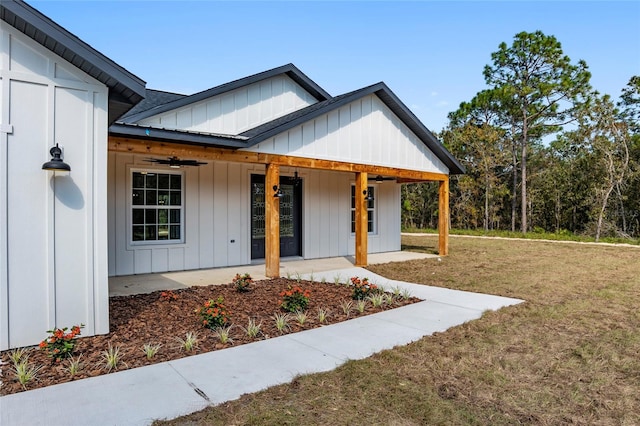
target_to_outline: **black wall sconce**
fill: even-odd
[[[377,183],[382,183],[383,181],[383,177],[381,175],[377,175],[375,181]]]
[[[296,187],[299,186],[302,180],[299,176],[297,169],[294,173],[293,182]]]
[[[274,194],[274,198],[282,198],[284,195],[282,191],[277,184],[273,186]]]
[[[51,160],[43,164],[42,167],[43,170],[58,171],[64,171],[68,172],[71,171],[70,165],[64,162],[61,157],[63,151],[59,147],[57,142],[56,145],[50,149],[50,153],[52,157]]]
[[[363,190],[364,200],[367,201],[373,201],[374,199],[374,197],[370,194],[369,190]]]

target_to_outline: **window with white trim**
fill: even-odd
[[[133,243],[156,243],[183,242],[183,176],[182,172],[159,173],[152,171],[132,171],[131,226]]]
[[[374,234],[377,232],[376,227],[376,214],[375,191],[375,186],[369,186],[367,187],[369,199],[366,204],[367,212],[367,226],[369,234]],[[351,234],[355,233],[356,226],[355,219],[355,204],[356,200],[355,197],[356,193],[355,189],[355,185],[351,184]],[[363,194],[358,195],[364,198],[366,196]]]

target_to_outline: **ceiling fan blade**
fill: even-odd
[[[163,159],[149,158],[145,159],[145,161],[163,165],[169,165],[170,167],[191,166],[198,166],[207,164],[206,162],[202,162],[195,160],[182,160],[177,157],[168,157],[167,159]]]

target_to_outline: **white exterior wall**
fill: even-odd
[[[285,75],[280,75],[184,107],[141,120],[137,124],[157,126],[170,129],[176,129],[233,135],[238,134],[317,102],[318,101],[295,82]]]
[[[120,153],[109,153],[108,184],[109,276],[124,275],[250,264],[250,174],[264,174],[264,166],[245,165],[236,163],[210,162],[205,166],[183,168],[185,178],[184,195],[184,233],[184,243],[132,245],[130,240],[131,188],[130,183],[131,169],[169,170],[144,161],[144,157]],[[355,179],[354,174],[300,170],[300,175],[303,180],[302,232],[303,258],[314,258],[353,255],[355,251],[355,238],[350,232],[350,188]],[[369,236],[369,253],[400,250],[400,186],[391,181],[376,186],[377,233]],[[294,169],[281,168],[281,176],[293,176]]]
[[[36,344],[45,338],[49,329],[84,323],[83,336],[108,332],[107,235],[104,225],[106,221],[106,171],[108,88],[85,74],[3,22],[0,22],[0,171],[0,274],[0,349]],[[57,141],[62,149],[64,161],[71,165],[72,172],[65,176],[40,169],[43,163],[50,160],[49,150]]]
[[[392,167],[438,173],[449,174],[449,170],[391,110],[376,95],[369,95],[313,120],[251,147],[246,151],[286,155]]]

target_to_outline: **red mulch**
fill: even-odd
[[[292,316],[287,334],[335,323],[416,302],[419,299],[396,300],[393,305],[373,308],[369,302],[364,313],[360,314],[354,307],[349,317],[343,313],[342,302],[351,300],[352,292],[350,286],[278,278],[251,283],[249,292],[239,293],[232,284],[197,287],[172,291],[178,298],[163,298],[160,291],[137,295],[110,298],[110,331],[108,335],[78,338],[74,355],[81,355],[82,369],[72,378],[68,371],[68,360],[56,364],[36,347],[28,349],[29,364],[42,367],[35,380],[26,385],[26,390],[107,374],[103,354],[110,346],[119,348],[123,360],[116,370],[139,367],[253,342],[280,335],[273,319],[274,314],[280,312],[281,292],[296,285],[311,292],[305,325],[300,326]],[[233,326],[230,335],[232,343],[222,344],[212,330],[203,327],[195,310],[208,300],[223,296],[225,305],[231,312],[231,322]],[[25,390],[14,377],[10,351],[3,351],[0,355],[3,362],[0,395],[14,394]],[[197,333],[198,347],[190,352],[184,352],[177,339],[184,338],[187,332]],[[253,339],[248,337],[242,328],[247,326],[249,317],[261,324],[261,334]],[[141,348],[148,343],[163,345],[155,357],[149,361]],[[326,321],[320,324],[317,314],[319,308],[328,310]],[[62,325],[70,327],[74,324]]]

